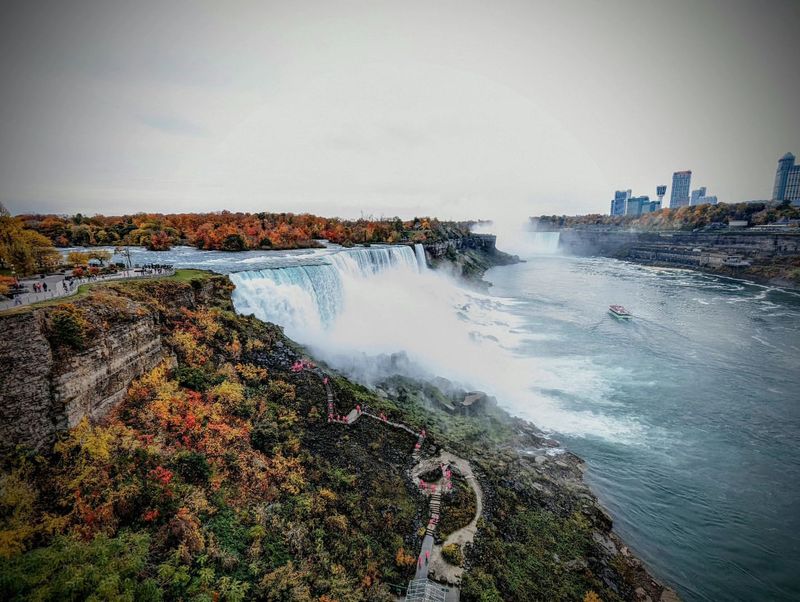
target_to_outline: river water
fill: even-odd
[[[687,600],[800,600],[800,445],[800,296],[775,289],[687,271],[645,267],[603,258],[544,256],[529,258],[527,263],[491,270],[486,277],[494,283],[491,293],[519,300],[513,311],[536,336],[518,347],[518,353],[551,361],[557,357],[574,366],[574,377],[593,383],[577,395],[558,387],[547,393],[562,399],[563,408],[597,413],[599,425],[609,420],[631,428],[622,439],[608,434],[602,427],[579,434],[560,434],[560,440],[589,463],[588,480],[615,520],[615,528],[640,557]],[[619,322],[605,311],[610,303],[621,303],[636,315],[630,322]]]
[[[288,334],[337,367],[368,383],[393,369],[420,376],[441,375],[495,395],[503,407],[545,429],[588,462],[587,479],[615,520],[615,529],[656,575],[674,587],[685,600],[800,600],[800,445],[800,295],[782,290],[689,271],[646,267],[604,258],[578,258],[558,255],[556,234],[527,234],[526,244],[514,248],[527,262],[491,269],[485,277],[494,284],[487,294],[466,290],[438,272],[423,269],[419,254],[407,247],[291,252],[215,253],[182,248],[163,255],[136,250],[133,260],[212,269],[232,274],[236,310],[284,325]],[[624,304],[635,316],[630,322],[620,322],[606,312],[611,303]],[[395,352],[403,352],[408,363],[386,362]]]

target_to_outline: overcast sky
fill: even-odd
[[[800,0],[645,1],[484,1],[247,2],[234,0],[148,2],[5,0],[0,13],[0,199],[14,212],[101,213],[229,210],[310,212],[342,216],[431,214],[453,219],[508,214],[605,212],[617,187],[654,196],[656,184],[670,184],[673,170],[693,169],[693,187],[705,185],[724,202],[769,198],[778,157],[788,150],[800,155]]]

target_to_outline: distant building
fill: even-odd
[[[800,165],[795,165],[790,171],[787,178],[785,194],[783,200],[787,200],[796,205],[800,205]]]
[[[696,199],[706,196],[706,191],[707,191],[706,187],[701,187],[691,192],[690,205],[694,206],[698,204]]]
[[[790,152],[788,152],[779,159],[774,182],[772,199],[776,201],[782,201],[787,200],[787,188],[790,175],[793,171],[798,170],[798,166],[795,165],[795,156]]]
[[[618,216],[625,215],[626,211],[626,205],[627,201],[631,196],[631,190],[630,189],[623,191],[615,191],[614,199],[611,202],[610,216]]]
[[[658,185],[656,188],[656,194],[658,198],[659,203],[661,203],[666,192],[667,186],[665,185]]]
[[[694,206],[706,204],[717,204],[717,197],[707,195],[707,191],[706,187],[700,187],[699,189],[693,190],[691,194],[690,205]]]
[[[670,208],[673,209],[688,205],[690,201],[689,190],[690,192],[691,178],[692,173],[691,170],[674,172],[673,177],[670,201]]]
[[[659,210],[661,209],[661,201],[651,201],[649,196],[632,197],[627,200],[625,214],[627,216],[637,216]]]

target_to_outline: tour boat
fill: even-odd
[[[622,319],[630,319],[633,315],[621,305],[609,305],[609,311],[616,317]]]

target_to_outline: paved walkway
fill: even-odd
[[[425,494],[429,496],[429,519],[418,557],[415,575],[409,587],[406,600],[446,600],[459,600],[458,587],[445,588],[429,580],[429,573],[453,586],[459,586],[464,568],[452,566],[443,559],[440,546],[435,545],[435,532],[439,522],[442,491],[451,487],[450,476],[452,467],[457,468],[471,486],[476,496],[476,513],[468,525],[452,533],[445,539],[444,546],[453,543],[462,546],[473,541],[479,519],[482,513],[482,492],[468,461],[445,451],[440,452],[439,457],[422,459],[422,447],[426,434],[425,429],[419,432],[405,424],[391,421],[383,414],[377,415],[359,405],[344,416],[336,412],[334,395],[328,377],[319,369],[314,370],[323,377],[326,395],[328,422],[352,425],[364,415],[394,428],[400,429],[418,437],[412,454],[415,464],[409,471],[410,480]],[[442,477],[434,483],[422,483],[420,476],[437,468],[442,469]]]
[[[454,585],[460,584],[464,568],[456,567],[444,560],[442,553],[442,548],[447,545],[454,544],[458,545],[463,549],[464,545],[473,542],[477,528],[477,524],[483,509],[483,497],[481,488],[471,469],[470,462],[442,450],[440,454],[441,461],[446,462],[451,466],[455,466],[474,491],[476,498],[476,511],[470,523],[464,527],[452,533],[446,538],[441,546],[435,546],[431,554],[430,571],[439,579]]]
[[[20,284],[32,290],[34,283],[46,283],[48,288],[46,292],[31,292],[18,295],[13,299],[0,301],[0,311],[11,308],[23,306],[47,300],[59,298],[64,298],[77,294],[80,285],[117,280],[140,278],[152,278],[170,276],[174,274],[174,269],[169,271],[165,270],[159,273],[145,273],[141,270],[125,270],[113,274],[99,275],[93,278],[85,277],[72,279],[73,285],[68,288],[64,288],[65,276],[61,274],[47,276],[43,278],[36,278],[20,280]]]

